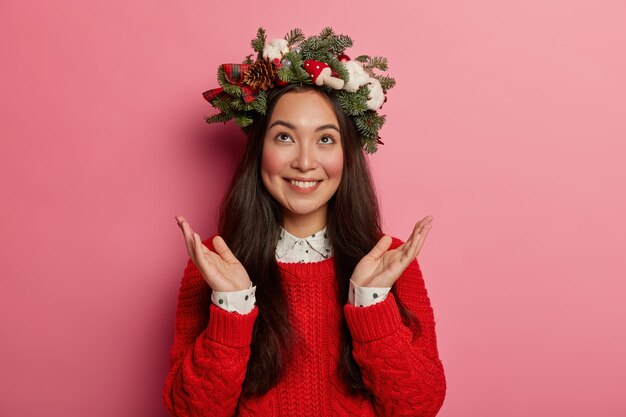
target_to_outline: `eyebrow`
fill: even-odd
[[[268,130],[277,125],[281,125],[296,131],[296,126],[288,122],[280,120],[275,120],[268,128]],[[325,124],[320,126],[315,129],[315,132],[321,131],[327,129],[333,129],[340,133],[339,129],[336,125],[331,123],[332,124]]]

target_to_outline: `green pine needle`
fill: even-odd
[[[383,76],[376,76],[380,83],[382,88],[385,93],[396,85],[396,83],[395,79],[390,76],[386,75],[381,75]]]
[[[372,154],[376,152],[378,147],[378,142],[377,138],[367,138],[363,146],[364,151],[369,154]]]
[[[290,47],[292,47],[297,44],[301,42],[305,39],[305,36],[302,30],[298,28],[294,29],[293,29],[288,33],[286,34],[284,39],[287,40],[289,48]]]
[[[244,128],[250,126],[255,121],[251,118],[246,116],[240,116],[235,118],[235,122],[240,128]]]
[[[355,93],[350,93],[344,90],[339,90],[336,94],[337,99],[340,105],[346,114],[350,116],[360,116],[364,114],[366,110],[367,95]]]
[[[343,79],[345,81],[349,80],[349,76],[348,72],[345,67],[338,59],[333,56],[325,62],[331,67],[331,69],[334,71],[338,74],[339,78]]]
[[[333,31],[332,27],[325,27],[320,33],[319,37],[320,39],[324,39],[330,37],[334,35],[334,29]]]
[[[383,71],[387,71],[388,67],[388,65],[387,58],[378,56],[374,56],[369,58],[365,66],[366,68],[371,69],[378,69]]]
[[[266,40],[266,33],[264,28],[263,27],[259,27],[257,31],[257,35],[256,38],[251,41],[251,45],[254,51],[258,53],[259,57],[260,55],[261,57],[263,50]]]
[[[266,114],[267,102],[267,95],[264,91],[260,91],[256,97],[256,99],[250,103],[253,110],[254,110],[261,115],[265,115]]]
[[[232,119],[232,115],[227,114],[223,113],[219,113],[205,118],[206,123],[216,123],[221,122],[225,123],[230,120]]]

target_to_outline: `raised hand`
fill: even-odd
[[[416,224],[410,237],[401,245],[395,249],[389,250],[392,240],[390,236],[383,236],[374,247],[356,266],[351,278],[357,286],[366,287],[391,287],[404,271],[411,261],[415,259],[420,251],[431,227],[432,220],[432,216],[426,216]]]
[[[228,247],[225,241],[219,235],[213,238],[212,243],[215,251],[212,251],[203,244],[199,235],[194,231],[186,220],[179,214],[176,218],[178,225],[183,233],[187,248],[190,257],[201,272],[205,280],[214,291],[237,291],[250,288],[251,281],[244,267],[236,258]]]

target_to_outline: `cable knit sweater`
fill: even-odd
[[[336,302],[334,261],[332,257],[324,261],[312,263],[278,263],[286,294],[291,322],[297,336],[292,359],[279,383],[264,395],[250,398],[240,396],[249,356],[253,327],[261,305],[244,315],[223,310],[211,303],[210,290],[196,266],[189,260],[182,279],[176,313],[174,342],[171,350],[170,368],[163,391],[164,402],[170,414],[177,417],[222,416],[279,416],[284,417],[307,416],[361,416],[366,417],[435,416],[443,403],[446,389],[444,370],[438,355],[433,313],[418,263],[414,260],[395,284],[398,296],[417,317],[421,326],[421,333],[416,337],[402,322],[394,296],[391,292],[384,301],[368,307],[341,305]],[[343,313],[346,318],[353,341],[353,355],[362,372],[363,381],[373,394],[374,400],[349,394],[338,374],[340,335],[340,318]],[[403,243],[394,237],[392,249]]]

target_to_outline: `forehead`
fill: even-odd
[[[291,91],[281,96],[275,106],[270,119],[270,125],[277,120],[286,121],[298,127],[303,128],[316,127],[322,125],[331,123],[338,126],[338,120],[329,98],[322,93],[314,90],[306,90],[302,91]]]

